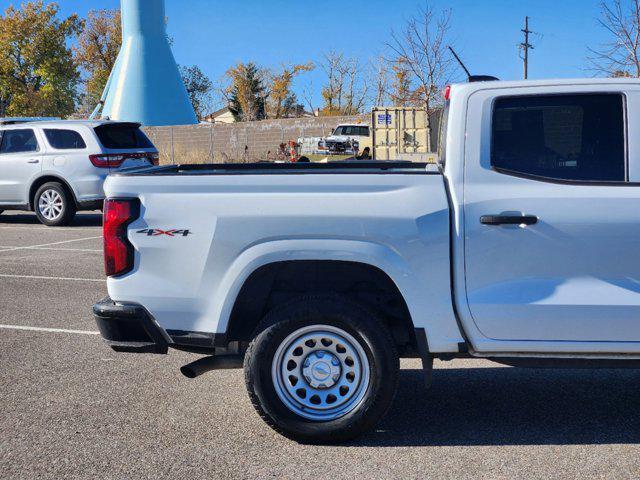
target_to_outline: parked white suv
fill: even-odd
[[[54,121],[16,122],[0,123],[0,214],[4,210],[23,210],[34,211],[41,222],[49,226],[59,226],[69,224],[74,218],[76,211],[101,209],[104,197],[103,183],[109,173],[119,170],[158,163],[158,151],[142,131],[139,124],[108,121]]]

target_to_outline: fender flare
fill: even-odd
[[[243,286],[252,273],[260,268],[273,263],[302,260],[321,261],[341,261],[366,264],[381,270],[392,280],[407,303],[412,320],[419,312],[411,310],[412,300],[419,294],[414,274],[406,261],[394,250],[388,246],[382,244],[358,240],[330,239],[276,239],[252,245],[245,249],[228,268],[211,302],[210,308],[215,312],[213,316],[218,318],[218,332],[227,332],[231,314],[237,298]]]

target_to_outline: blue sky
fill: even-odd
[[[313,1],[275,0],[166,0],[169,33],[174,39],[174,52],[177,62],[184,65],[196,64],[213,79],[221,77],[228,67],[237,62],[251,60],[262,66],[275,67],[282,63],[317,61],[326,50],[334,49],[365,60],[381,52],[392,28],[399,29],[423,2],[419,0],[317,0]],[[438,7],[452,8],[452,35],[453,43],[473,73],[495,75],[503,79],[516,79],[522,76],[522,64],[518,56],[517,44],[522,40],[520,31],[526,14],[531,17],[531,29],[540,33],[531,37],[536,49],[531,53],[530,78],[572,77],[592,76],[586,68],[587,46],[596,46],[606,40],[604,32],[597,24],[598,0],[438,0],[431,2]],[[84,16],[89,9],[119,7],[119,0],[59,0],[63,14],[77,13]],[[298,90],[311,79],[318,90],[322,80],[322,73],[317,70],[298,80]],[[17,0],[0,0],[2,10]]]

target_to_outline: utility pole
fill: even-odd
[[[524,79],[528,79],[528,71],[529,49],[535,48],[529,42],[529,34],[534,32],[529,31],[529,18],[527,15],[525,18],[525,27],[521,30],[524,34],[524,42],[519,45],[519,49],[523,50],[523,55],[522,57],[524,65]]]

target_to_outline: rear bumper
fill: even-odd
[[[102,210],[104,202],[103,198],[98,200],[90,200],[78,201],[76,202],[78,210],[85,211]]]
[[[163,354],[167,353],[170,340],[145,308],[138,304],[114,302],[111,298],[107,297],[93,306],[94,317],[101,335],[109,346],[114,350],[120,352],[152,353]]]

